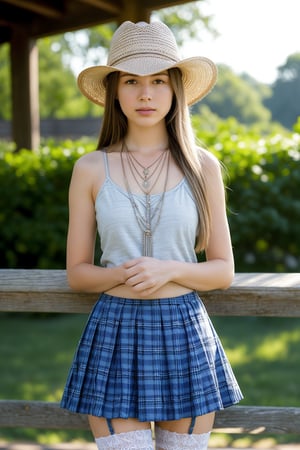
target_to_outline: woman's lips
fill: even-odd
[[[152,108],[140,108],[136,110],[138,114],[148,116],[146,115],[150,115],[156,110]]]

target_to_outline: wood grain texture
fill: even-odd
[[[242,273],[236,275],[232,286],[226,290],[218,290],[199,293],[210,315],[249,316],[300,317],[300,273]],[[74,292],[68,287],[65,270],[34,270],[0,269],[0,311],[7,311],[71,313],[88,313],[98,298],[98,294]]]
[[[214,427],[214,432],[241,433],[257,434],[266,433],[299,433],[300,419],[300,408],[244,406],[233,406],[233,407],[217,412]],[[6,400],[0,400],[0,427],[30,427],[50,429],[89,429],[87,416],[73,413],[60,408],[58,403],[32,401]]]
[[[232,286],[227,290],[217,290],[203,293],[199,293],[211,315],[236,316],[263,316],[286,317],[300,317],[300,273],[241,273],[236,275]],[[23,312],[88,313],[97,300],[99,294],[88,294],[73,291],[68,287],[65,270],[34,270],[0,269],[0,311]],[[283,407],[234,406],[216,414],[214,431],[218,432],[258,434],[263,433],[300,433],[300,408]],[[88,429],[87,417],[79,414],[74,414],[60,408],[57,403],[15,400],[0,400],[0,427],[25,427],[63,429]]]

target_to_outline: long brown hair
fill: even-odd
[[[198,234],[196,244],[196,251],[199,252],[206,247],[209,238],[210,222],[210,208],[207,200],[205,176],[202,161],[202,154],[201,149],[197,148],[195,144],[194,134],[191,125],[189,111],[186,103],[185,94],[182,82],[182,77],[180,69],[176,68],[169,70],[170,81],[174,92],[172,105],[165,119],[169,140],[169,147],[172,155],[175,161],[182,171],[190,186],[196,201],[199,218]],[[106,94],[104,114],[97,147],[98,150],[108,147],[119,142],[125,138],[128,126],[127,118],[123,113],[117,99],[117,92],[119,76],[119,72],[111,72],[106,79]]]

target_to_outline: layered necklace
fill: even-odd
[[[162,208],[166,191],[169,171],[170,157],[170,152],[166,150],[161,153],[149,166],[143,166],[128,149],[125,141],[123,141],[120,156],[125,185],[134,214],[139,227],[142,232],[142,252],[143,256],[153,256],[153,250],[152,241],[153,235],[159,223],[161,216]],[[125,156],[128,168],[133,178],[145,196],[144,207],[144,211],[141,210],[136,201],[129,184],[128,176],[124,162],[124,156]],[[163,190],[154,208],[151,202],[151,194],[161,175],[166,165]]]

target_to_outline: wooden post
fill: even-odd
[[[123,21],[129,20],[135,23],[140,21],[149,22],[150,20],[150,10],[142,6],[142,2],[139,1],[141,0],[130,0],[132,1],[125,2],[125,6],[120,17],[118,19],[120,25]]]
[[[35,149],[39,146],[40,138],[39,101],[38,89],[39,91],[38,80],[38,49],[35,40],[29,38],[25,31],[18,28],[14,28],[11,44],[11,69],[12,91],[12,114],[13,118],[12,123],[13,139],[15,142],[18,150],[22,148]]]

